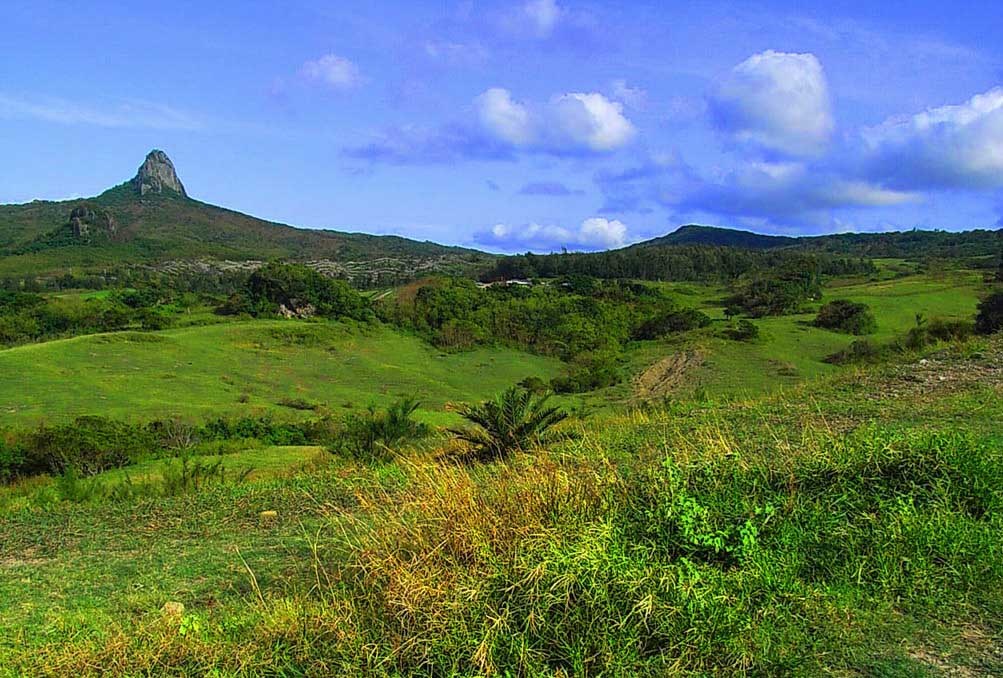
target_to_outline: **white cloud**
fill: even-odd
[[[642,109],[646,107],[647,101],[647,93],[645,89],[629,86],[625,79],[616,79],[611,82],[610,87],[611,98],[621,102],[627,106],[634,109]]]
[[[513,226],[499,223],[487,230],[475,235],[475,239],[478,243],[506,251],[522,251],[527,250],[547,252],[554,251],[564,248],[573,249],[598,250],[620,247],[627,243],[627,227],[620,221],[595,217],[584,220],[577,228],[570,228],[554,225],[544,225],[533,223],[520,226]]]
[[[195,130],[203,128],[205,122],[190,114],[162,104],[137,100],[129,100],[100,108],[56,98],[32,100],[0,94],[0,117],[13,118],[32,118],[60,124],[82,124],[113,128],[141,128]]]
[[[529,110],[525,106],[514,101],[509,91],[501,88],[492,88],[479,95],[473,102],[480,124],[486,132],[497,139],[516,146],[523,146],[531,142],[535,134]]]
[[[985,189],[1003,186],[1003,86],[977,95],[962,104],[938,107],[915,115],[892,118],[880,125],[863,131],[862,136],[866,146],[870,173],[900,187]]]
[[[333,54],[327,54],[315,60],[308,61],[301,67],[301,73],[306,79],[322,83],[334,89],[342,90],[354,88],[361,83],[362,79],[358,67],[349,59]]]
[[[566,138],[574,145],[583,146],[593,151],[600,152],[611,151],[626,145],[635,137],[636,129],[622,113],[622,104],[608,100],[603,95],[596,93],[571,93],[558,97],[550,103],[551,115],[556,124],[553,129]]]
[[[582,223],[579,229],[579,234],[582,242],[587,244],[594,245],[604,248],[612,248],[621,246],[625,244],[627,232],[626,226],[621,221],[595,217],[587,219]]]
[[[834,124],[827,81],[821,64],[814,55],[785,53],[770,50],[754,55],[737,66],[719,82],[709,97],[710,108],[719,129],[735,139],[767,150],[795,156],[815,155],[824,150],[832,137]]]
[[[523,16],[527,19],[535,34],[539,37],[545,37],[551,34],[559,21],[564,11],[554,0],[530,0],[522,6]]]
[[[494,140],[517,147],[556,153],[590,152],[601,153],[613,151],[630,143],[636,135],[636,128],[623,114],[621,104],[609,100],[599,93],[570,93],[556,96],[542,106],[533,106],[515,101],[509,91],[501,88],[491,88],[474,99],[474,107],[481,130]]]

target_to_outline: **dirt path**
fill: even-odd
[[[690,373],[703,364],[704,356],[697,350],[685,350],[662,359],[656,362],[634,378],[633,383],[635,395],[641,399],[649,399],[663,396],[671,393],[681,386],[687,383]]]

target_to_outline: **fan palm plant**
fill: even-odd
[[[533,445],[545,442],[548,430],[568,416],[566,412],[557,407],[547,407],[548,394],[537,398],[527,390],[517,387],[511,387],[493,399],[474,405],[463,405],[457,410],[474,428],[454,429],[450,431],[458,438],[472,445],[474,454],[481,459],[501,459],[517,451],[522,451]]]

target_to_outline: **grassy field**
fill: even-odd
[[[26,507],[0,516],[0,675],[542,675],[690,675],[989,676],[1003,671],[1003,554],[998,421],[1003,417],[1003,344],[983,342],[933,354],[926,363],[850,372],[778,395],[719,405],[685,401],[570,422],[574,436],[545,450],[496,464],[461,466],[406,449],[395,461],[367,466],[329,455],[319,462],[310,448],[260,448],[233,458],[270,468],[240,484],[210,486],[188,495],[121,502]],[[160,461],[133,470],[154,479]],[[163,612],[166,602],[183,603],[182,613]]]
[[[0,676],[228,676],[652,676],[678,675],[1003,676],[1003,339],[974,339],[880,366],[836,368],[821,360],[855,338],[811,327],[812,314],[756,320],[763,335],[752,344],[721,339],[723,289],[669,284],[680,304],[700,307],[715,319],[714,326],[677,340],[639,343],[631,348],[629,371],[641,371],[673,354],[692,354],[668,399],[632,400],[631,383],[587,397],[589,404],[563,424],[558,441],[497,463],[457,463],[454,442],[441,431],[419,444],[401,445],[394,457],[358,461],[318,447],[278,447],[238,440],[207,447],[196,463],[224,465],[226,472],[195,485],[173,486],[181,460],[152,458],[81,481],[37,476],[0,489]],[[0,352],[0,414],[5,424],[24,425],[95,413],[135,420],[244,414],[294,418],[356,410],[414,393],[425,402],[420,418],[435,424],[458,422],[445,403],[483,399],[530,375],[551,378],[564,368],[560,362],[498,347],[449,355],[385,327],[291,321],[247,321],[153,332],[124,332],[49,342]],[[892,341],[923,316],[972,317],[980,285],[972,273],[951,273],[840,282],[824,298],[865,302],[879,320],[875,341]]]
[[[280,403],[298,401],[334,412],[388,402],[401,395],[419,395],[430,422],[444,421],[443,404],[452,401],[468,401],[486,397],[528,376],[552,377],[561,372],[561,362],[501,348],[444,355],[420,340],[379,327],[285,321],[255,321],[178,329],[151,333],[127,332],[73,338],[0,351],[0,415],[6,424],[26,424],[42,420],[53,422],[96,412],[112,417],[141,420],[174,416],[201,417],[217,414],[272,414],[286,417],[303,414]]]
[[[714,335],[725,324],[723,299],[726,289],[688,285],[665,285],[667,289],[680,304],[699,308],[715,320],[714,325],[702,334],[660,342],[645,342],[637,345],[630,358],[629,371],[639,371],[663,357],[679,351],[699,353],[702,365],[681,378],[678,391],[690,394],[700,387],[712,396],[750,397],[805,381],[836,374],[841,368],[823,362],[824,358],[846,347],[858,337],[813,327],[814,312],[755,320],[762,336],[754,342],[744,343],[719,338]],[[877,342],[887,342],[902,335],[915,325],[916,316],[969,319],[974,316],[982,284],[979,274],[966,271],[950,271],[939,275],[918,275],[873,281],[841,282],[826,289],[823,301],[844,299],[867,304],[877,318],[878,331],[867,338]],[[629,397],[631,391],[622,387],[613,391],[613,398]]]

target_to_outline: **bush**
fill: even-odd
[[[1003,330],[1003,291],[998,291],[991,294],[982,301],[978,306],[978,313],[975,324],[975,330],[980,334],[986,335],[996,333]]]
[[[757,325],[749,320],[740,318],[734,326],[725,330],[725,335],[729,338],[738,341],[752,341],[758,338],[760,333]]]
[[[695,309],[685,309],[674,310],[642,323],[633,334],[633,339],[644,340],[656,339],[669,334],[683,332],[708,326],[712,321],[707,315]]]
[[[27,452],[20,442],[13,439],[7,439],[5,435],[0,435],[0,483],[7,482],[18,476],[30,475],[46,472],[43,466],[33,467],[29,460]]]
[[[877,323],[867,305],[844,300],[837,300],[828,303],[821,307],[813,323],[817,327],[823,328],[855,335],[871,334],[877,330]]]
[[[474,458],[485,460],[504,458],[517,451],[522,451],[535,444],[541,444],[546,440],[549,429],[567,417],[567,413],[559,408],[546,406],[548,396],[536,397],[527,390],[513,386],[495,398],[476,405],[464,405],[457,412],[475,427],[451,430],[457,438],[470,444]]]
[[[406,442],[415,441],[428,436],[430,432],[428,425],[413,418],[420,404],[418,400],[409,397],[400,399],[381,411],[371,405],[364,414],[348,416],[338,437],[331,446],[331,451],[344,452],[359,458],[379,458],[390,456],[394,448]]]
[[[156,439],[146,428],[95,416],[76,418],[71,424],[48,427],[43,426],[28,435],[25,445],[26,465],[32,472],[41,472],[60,475],[71,469],[81,476],[89,476],[111,469],[129,465],[156,448]]]
[[[210,441],[214,440],[255,439],[267,444],[281,446],[310,444],[306,433],[307,423],[277,423],[266,417],[246,417],[236,419],[217,418],[203,425],[198,432],[199,439]],[[151,425],[155,429],[159,429],[163,422],[158,422]]]
[[[319,272],[302,265],[271,263],[255,271],[248,280],[243,296],[233,297],[219,310],[228,314],[247,312],[253,315],[278,314],[283,307],[286,312],[298,315],[309,315],[366,320],[373,317],[369,301],[343,281],[327,277]]]
[[[590,352],[581,353],[572,360],[568,375],[555,378],[551,380],[551,388],[558,393],[582,393],[613,385],[619,382],[619,375],[615,356],[607,352]]]
[[[547,382],[536,376],[529,376],[519,382],[519,386],[535,394],[544,394],[548,389]]]
[[[938,342],[957,341],[967,339],[973,334],[975,327],[971,321],[935,318],[927,322],[918,316],[917,325],[909,330],[904,341],[904,347],[909,350],[920,350]]]
[[[797,313],[806,302],[820,298],[822,294],[821,279],[819,272],[809,265],[802,268],[795,268],[766,277],[758,277],[745,281],[738,285],[734,294],[726,300],[728,315],[736,315],[743,312],[753,318]]]
[[[869,340],[864,339],[852,342],[848,347],[825,358],[824,362],[832,364],[839,365],[876,362],[884,355],[885,351],[881,346]]]

